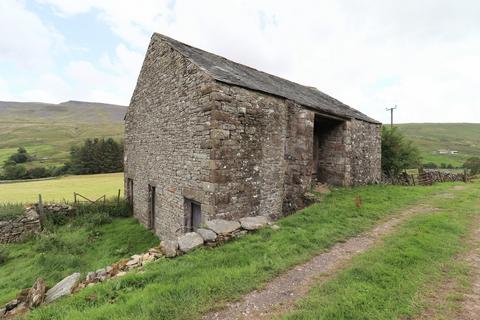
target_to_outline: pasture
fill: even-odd
[[[123,197],[123,173],[113,173],[111,174],[79,175],[62,177],[55,179],[36,181],[16,182],[0,184],[0,203],[28,203],[35,202],[38,198],[38,194],[42,194],[44,202],[62,201],[73,202],[73,192],[79,193],[91,199],[106,195],[107,198],[117,196],[119,188]]]

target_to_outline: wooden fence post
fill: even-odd
[[[74,203],[76,206],[77,201],[76,192],[73,193],[74,197]]]
[[[43,229],[44,223],[44,213],[43,202],[41,194],[39,194],[38,203],[38,211],[41,229]]]
[[[121,189],[118,189],[117,202],[117,207],[119,205],[120,201],[120,199]]]

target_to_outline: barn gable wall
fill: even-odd
[[[184,197],[203,203],[206,210],[210,202],[210,194],[208,190],[210,149],[208,149],[210,112],[207,106],[209,98],[201,89],[213,80],[194,65],[163,42],[156,39],[151,40],[126,117],[125,126],[125,179],[133,179],[133,198],[134,214],[144,226],[149,226],[149,185],[154,186],[156,192],[154,230],[160,236],[166,238],[183,232],[184,220]]]

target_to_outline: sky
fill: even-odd
[[[130,1],[108,0],[0,0],[0,101],[33,101],[58,103],[69,100],[92,101],[128,105],[135,85],[152,32],[158,32],[189,44],[261,70],[320,90],[382,122],[390,122],[390,115],[385,109],[397,105],[394,122],[480,122],[480,0],[300,0],[292,1],[270,0],[243,1],[231,0],[140,0]]]

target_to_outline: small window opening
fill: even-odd
[[[201,204],[195,201],[189,199],[185,199],[185,232],[192,232],[197,230],[201,225]]]

